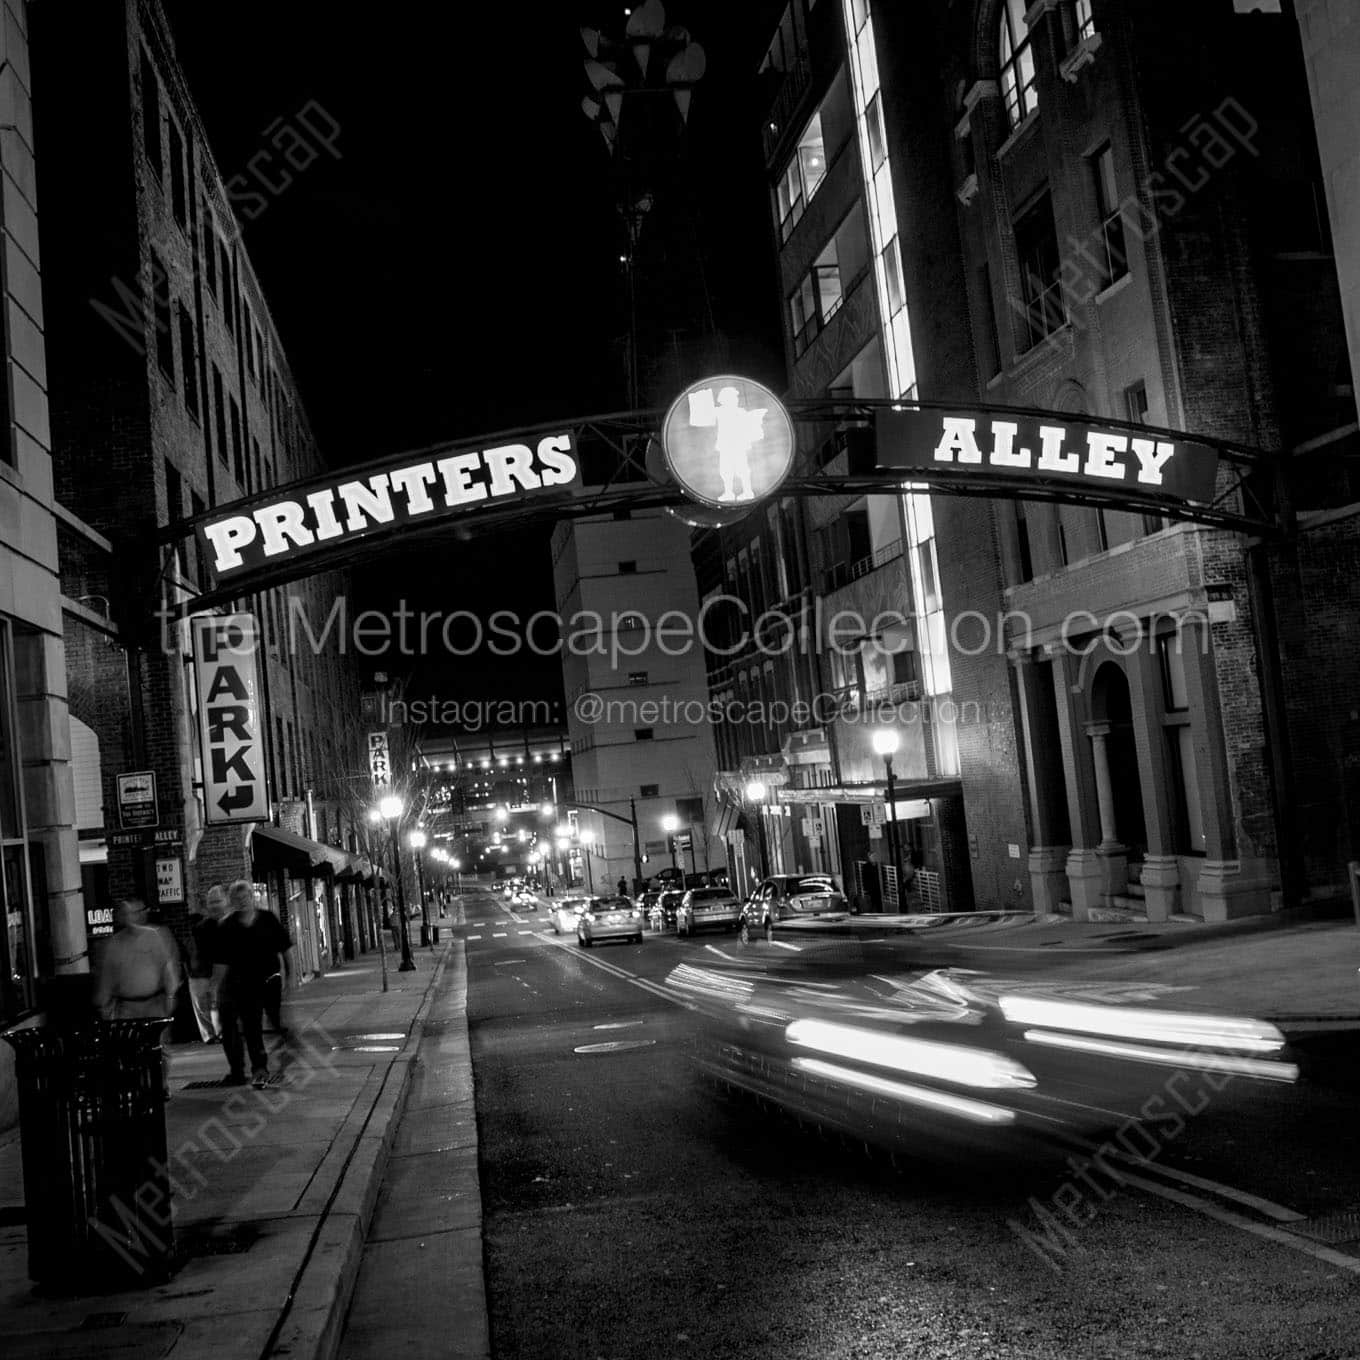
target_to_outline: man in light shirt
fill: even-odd
[[[106,942],[100,964],[94,1003],[105,1020],[169,1018],[173,1013],[180,979],[176,949],[169,933],[164,927],[149,924],[147,906],[139,899],[126,899],[118,903],[115,912],[116,932]]]

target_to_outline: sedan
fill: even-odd
[[[652,928],[657,931],[671,930],[676,927],[678,910],[684,894],[676,889],[659,893],[650,909],[650,917]]]
[[[684,894],[677,913],[677,933],[682,936],[692,935],[697,929],[717,927],[729,931],[738,929],[742,915],[742,903],[738,897],[725,888],[704,887],[690,890]]]
[[[641,943],[643,936],[643,917],[641,909],[625,896],[616,896],[591,900],[578,918],[576,927],[578,944],[588,948],[601,940],[622,938]]]
[[[848,905],[834,877],[823,873],[776,875],[765,879],[748,900],[741,916],[740,936],[744,944],[759,936],[772,941],[776,922],[842,915],[848,911]]]
[[[555,933],[561,934],[575,933],[579,916],[593,899],[581,896],[558,899],[552,905],[549,912],[549,919]]]

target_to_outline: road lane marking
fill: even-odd
[[[498,960],[492,965],[497,967],[523,963],[527,960],[520,958],[513,958],[504,960]]]
[[[796,945],[780,940],[777,939],[768,941],[771,944],[789,950],[796,952],[801,952],[803,946]]]
[[[466,940],[468,941],[481,940],[483,937],[479,934],[467,935]]]
[[[1126,1164],[1238,1202],[1282,1223],[1298,1222],[1306,1219],[1306,1215],[1264,1198],[1182,1170],[1178,1168],[1112,1151],[1106,1154],[1122,1164]]]
[[[1346,1255],[1321,1244],[1293,1234],[1275,1226],[1257,1223],[1231,1210],[1220,1207],[1198,1196],[1131,1175],[1123,1175],[1122,1180],[1146,1193],[1192,1209],[1214,1220],[1307,1255],[1355,1275],[1360,1275],[1360,1257]]]
[[[492,938],[507,938],[507,932],[496,932],[498,933],[493,933]]]
[[[521,936],[534,934],[532,930],[529,930],[519,930],[518,933]]]
[[[593,1054],[635,1050],[655,1045],[657,1041],[653,1039],[637,1039],[633,1040],[619,1040],[576,1046],[573,1051],[577,1054]]]
[[[631,1021],[596,1024],[593,1028],[597,1030],[613,1030],[639,1026],[647,1022],[643,1020],[631,1020]]]
[[[719,949],[715,946],[708,944],[705,949],[723,959],[730,962],[737,963],[741,961]]]

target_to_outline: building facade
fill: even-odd
[[[1242,12],[1228,0],[1194,9],[1080,0],[896,7],[791,5],[767,62],[778,87],[767,126],[781,236],[795,375],[820,346],[830,388],[845,387],[855,300],[839,261],[858,259],[838,182],[860,179],[869,229],[867,283],[877,288],[878,316],[862,333],[880,339],[889,397],[1031,409],[1198,434],[1282,457],[1290,502],[1268,506],[1295,534],[1278,547],[1237,533],[1115,509],[906,495],[904,515],[920,670],[953,702],[968,870],[979,903],[1091,915],[1225,918],[1336,890],[1354,840],[1352,645],[1340,620],[1351,614],[1354,402],[1297,25],[1291,13]],[[860,161],[832,151],[838,63],[844,66]],[[1218,494],[1228,506],[1250,504],[1269,487],[1240,485],[1224,464]],[[928,522],[934,547],[933,580],[919,549]],[[937,601],[941,627],[920,626],[925,606]]]
[[[642,879],[670,864],[673,836],[687,837],[677,852],[699,872],[726,866],[726,854],[714,829],[712,779],[715,761],[702,649],[691,640],[665,634],[665,617],[696,619],[699,606],[687,526],[664,510],[624,510],[562,523],[553,531],[552,548],[556,608],[563,621],[563,675],[578,831],[592,848],[592,876],[597,885],[638,879],[632,824],[635,817]]]
[[[47,8],[33,16],[36,143],[49,162],[41,240],[54,262],[43,291],[51,332],[48,369],[71,738],[86,922],[93,937],[108,932],[113,900],[138,894],[180,934],[187,911],[212,883],[254,878],[294,935],[300,975],[323,971],[372,942],[371,922],[353,885],[358,845],[354,791],[365,770],[357,676],[336,633],[321,626],[347,582],[335,574],[235,600],[230,612],[253,614],[258,634],[258,690],[271,824],[211,822],[205,815],[196,690],[187,628],[173,608],[209,585],[192,542],[172,528],[207,509],[324,469],[292,372],[243,240],[236,178],[218,166],[176,57],[170,28],[158,3],[101,5],[75,27]],[[154,829],[133,830],[119,809],[119,775],[154,776]],[[296,138],[324,133],[314,106],[290,120]],[[118,114],[90,120],[91,106]]]
[[[18,1020],[40,1003],[40,980],[87,969],[76,820],[58,548],[59,507],[55,497],[49,420],[27,5],[9,0],[0,15],[0,166],[4,309],[0,322],[6,381],[0,389],[0,1028]],[[11,1048],[0,1043],[0,1129],[15,1116]]]

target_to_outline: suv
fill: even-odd
[[[749,943],[759,934],[768,941],[773,939],[776,921],[807,918],[843,913],[849,908],[835,878],[827,873],[775,875],[762,881],[745,904],[738,932],[743,943]]]
[[[736,930],[739,926],[743,909],[739,898],[726,888],[698,887],[685,892],[677,912],[677,934],[681,936],[692,935],[698,928],[719,927],[725,930]]]

